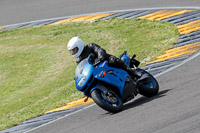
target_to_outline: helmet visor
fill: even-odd
[[[78,47],[76,47],[71,50],[70,51],[72,55],[75,55],[78,51],[79,50]]]

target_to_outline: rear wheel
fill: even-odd
[[[138,89],[140,94],[147,97],[151,97],[157,95],[157,94],[159,90],[159,85],[157,81],[151,74],[146,71],[141,69],[137,69],[137,71],[143,73],[143,74],[147,74],[149,77],[148,82],[144,81],[140,81],[139,84],[139,85]]]
[[[109,91],[109,94],[106,94],[102,91],[98,89],[94,90],[93,90],[91,94],[92,97],[96,104],[101,107],[101,108],[110,112],[115,113],[120,112],[123,108],[123,103],[120,97],[117,96],[113,91]]]

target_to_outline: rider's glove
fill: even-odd
[[[100,57],[99,60],[101,62],[105,60],[105,57]]]
[[[91,53],[88,57],[88,61],[91,63],[95,62],[94,61],[94,56],[95,58],[94,54]]]

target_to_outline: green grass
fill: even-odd
[[[0,130],[8,128],[15,125],[15,124],[41,115],[47,111],[63,105],[78,98],[83,97],[82,93],[77,91],[73,80],[74,74],[74,70],[76,66],[75,60],[67,50],[66,46],[69,39],[74,36],[78,36],[83,39],[85,43],[89,43],[93,42],[98,44],[102,47],[107,50],[108,53],[118,56],[127,49],[130,54],[134,53],[137,54],[137,59],[142,62],[142,66],[147,62],[153,60],[177,41],[179,33],[175,26],[166,22],[150,21],[142,19],[114,19],[114,18],[107,21],[100,20],[92,23],[88,22],[81,22],[50,26],[22,28],[0,33],[0,102]]]

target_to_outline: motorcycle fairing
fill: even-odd
[[[76,87],[78,90],[83,92],[85,96],[91,97],[91,92],[96,89],[99,89],[104,92],[107,93],[107,91],[108,91],[106,87],[99,86],[95,86],[92,88],[90,88],[94,80],[99,80],[99,81],[107,83],[116,88],[118,88],[120,94],[123,100],[125,100],[130,97],[130,95],[134,92],[136,87],[132,80],[127,72],[121,69],[115,68],[108,66],[108,61],[105,61],[99,64],[96,68],[93,66],[85,59],[86,60],[81,61],[79,64],[76,69],[75,76],[75,81]],[[132,81],[127,82],[127,79],[129,79]],[[106,74],[105,75],[102,73],[106,72]]]
[[[76,69],[75,74],[75,82],[76,88],[80,91],[84,91],[84,89],[88,87],[92,83],[93,77],[92,79],[93,74],[93,71],[94,67],[90,64],[89,63],[87,60],[84,60],[80,62]]]
[[[123,94],[123,90],[126,82],[127,77],[129,77],[129,74],[125,71],[121,69],[110,67],[109,68],[108,63],[104,63],[103,67],[97,67],[96,70],[95,68],[93,73],[95,78],[96,79],[109,84],[118,88],[122,97]],[[106,72],[107,73],[104,77],[103,72]],[[103,64],[98,65],[100,66]]]

